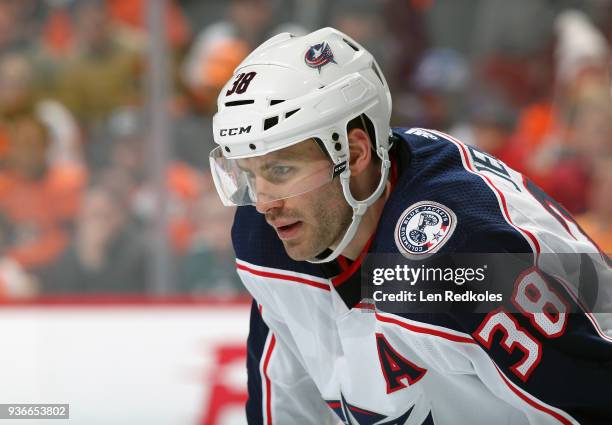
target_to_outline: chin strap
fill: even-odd
[[[391,165],[389,158],[389,154],[387,149],[380,147],[377,152],[381,160],[381,178],[375,191],[366,199],[362,201],[357,201],[353,196],[350,190],[350,167],[347,166],[345,170],[340,174],[341,184],[344,196],[347,202],[353,209],[353,214],[352,221],[339,244],[330,254],[323,258],[317,258],[307,261],[311,263],[324,263],[332,261],[340,255],[352,240],[356,233],[362,218],[368,208],[378,200],[385,190]]]

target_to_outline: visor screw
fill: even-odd
[[[335,143],[334,147],[336,151],[340,151],[342,147],[340,143]]]
[[[224,147],[225,151],[229,153],[230,152],[230,148],[227,146]]]
[[[332,133],[332,140],[334,141],[338,141],[339,137],[338,133],[334,133],[336,132]]]
[[[249,144],[249,146],[251,150],[255,150],[256,148],[255,144],[251,144],[253,143]]]

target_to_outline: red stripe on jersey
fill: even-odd
[[[272,425],[271,400],[271,383],[268,374],[268,367],[271,355],[274,349],[276,340],[274,334],[272,334],[270,342],[266,356],[264,362],[263,371],[265,379],[266,385],[266,406],[267,424]]]
[[[349,410],[357,412],[368,415],[370,415],[370,416],[375,414],[374,412],[370,412],[359,408],[354,406],[348,406]]]
[[[347,270],[350,266],[347,260],[344,256],[340,255],[337,258],[338,263],[340,266],[343,272]]]
[[[428,334],[436,336],[456,342],[474,344],[478,344],[470,337],[465,337],[453,334],[436,329],[427,328],[403,322],[397,319],[392,318],[380,315],[379,313],[375,313],[377,320],[384,322],[398,325],[404,328],[414,332]]]
[[[356,305],[355,306],[354,308],[362,309],[375,310],[375,305],[371,303],[370,303],[361,302]]]
[[[328,291],[331,291],[327,284],[306,279],[301,277],[281,274],[277,273],[258,270],[253,269],[249,267],[239,263],[236,264],[237,269],[245,271],[258,276],[288,281],[299,283],[311,286]]]
[[[514,386],[505,376],[499,369],[495,364],[495,366],[497,371],[500,376],[504,382],[511,390],[514,393],[520,398],[533,407],[552,416],[556,419],[563,424],[567,425],[571,425],[574,423],[568,419],[564,417],[560,414],[542,405],[531,399],[525,395]]]
[[[370,246],[373,239],[373,235],[366,243],[362,251],[357,259],[351,264],[349,268],[345,270],[339,275],[333,278],[332,282],[335,288],[340,285],[348,279],[355,271],[359,269],[364,258],[368,251]]]

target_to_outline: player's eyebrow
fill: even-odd
[[[262,171],[266,171],[273,167],[279,165],[277,164],[282,163],[282,161],[274,160],[272,160],[260,165],[259,169]]]
[[[256,169],[260,172],[264,172],[277,165],[280,163],[284,162],[284,158],[283,160],[277,160],[271,159],[269,160],[268,160],[263,163],[256,165]],[[252,168],[241,162],[243,160],[238,160],[237,163],[238,167],[243,171],[253,173]],[[290,159],[287,161],[291,161]]]

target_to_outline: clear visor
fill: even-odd
[[[218,192],[223,203],[228,206],[238,206],[262,204],[284,199],[303,194],[331,182],[334,176],[334,167],[332,162],[313,139],[308,140],[261,156],[237,159],[229,159],[224,157],[220,146],[212,150],[209,157],[211,172]]]

